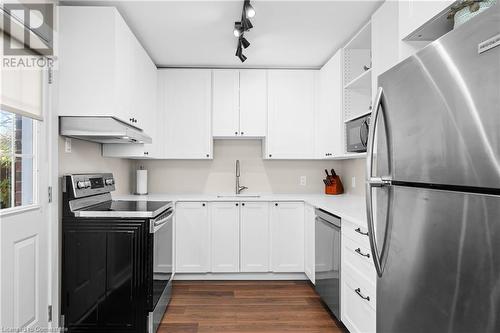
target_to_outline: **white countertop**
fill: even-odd
[[[209,202],[220,201],[287,201],[303,201],[310,205],[324,210],[332,214],[348,220],[361,226],[366,226],[366,213],[365,198],[361,196],[356,196],[347,194],[337,195],[311,194],[259,194],[259,197],[247,197],[253,193],[247,193],[243,194],[239,197],[226,194],[230,197],[218,197],[219,194],[180,194],[158,193],[157,194],[139,195],[114,195],[113,200],[131,200],[170,201],[174,202],[189,201],[205,201]]]

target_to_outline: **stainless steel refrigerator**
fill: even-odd
[[[370,239],[374,261],[377,271],[377,333],[446,332],[500,332],[500,45],[500,5],[496,5],[467,22],[381,75],[370,130],[367,164],[367,208]]]

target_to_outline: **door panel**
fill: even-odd
[[[213,87],[212,92],[213,102],[213,118],[212,122],[213,130],[212,134],[216,137],[227,137],[239,135],[239,74],[238,70],[213,70]]]
[[[176,204],[175,227],[175,244],[176,248],[175,253],[176,258],[175,267],[176,272],[184,272],[188,273],[197,272],[209,272],[210,253],[209,235],[210,237],[209,218],[208,211],[206,203],[198,202],[183,202]]]
[[[382,259],[384,269],[382,277],[377,280],[377,332],[500,332],[500,321],[498,317],[498,310],[500,306],[500,294],[497,289],[500,275],[500,197],[394,186],[390,197],[390,210],[387,231],[386,257]]]
[[[211,272],[239,272],[239,250],[240,246],[239,237],[239,203],[231,202],[217,202],[211,204],[211,255],[212,253],[211,268]]]
[[[240,212],[241,243],[240,246],[241,251],[240,256],[241,260],[240,265],[241,272],[269,272],[270,251],[269,222],[269,207],[267,202],[246,202],[242,204]]]
[[[262,70],[253,69],[249,70],[240,70],[240,135],[250,137],[263,137],[266,135],[267,125],[267,70]]]
[[[386,112],[391,142],[391,151],[393,179],[402,181],[496,188],[500,188],[500,116],[498,109],[500,103],[500,48],[497,47],[478,55],[478,44],[500,33],[500,5],[495,7],[445,36],[380,76],[380,84],[383,88],[387,108]]]

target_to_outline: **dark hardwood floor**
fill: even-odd
[[[321,302],[311,285],[305,281],[174,281],[172,300],[163,318],[158,333],[225,332],[257,332],[261,333],[272,332],[327,332],[344,333],[345,329],[333,319],[328,311]]]

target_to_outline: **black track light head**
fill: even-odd
[[[245,15],[247,18],[251,18],[255,16],[255,10],[251,4],[250,5],[250,0],[245,0],[244,5],[244,9]]]
[[[247,57],[243,54],[241,53],[238,57],[242,63],[246,61]]]
[[[253,28],[253,26],[251,22],[248,18],[244,17],[242,17],[241,25],[242,27],[243,32],[248,31]]]
[[[240,44],[239,43],[236,51],[235,56],[239,57],[242,53],[242,48]]]
[[[242,35],[243,36],[240,36],[239,40],[239,44],[243,46],[244,49],[245,47],[245,49],[249,47],[250,46],[250,42]]]
[[[242,23],[240,22],[234,22],[234,26],[233,33],[235,36],[236,37],[240,37],[242,35],[243,31]]]

